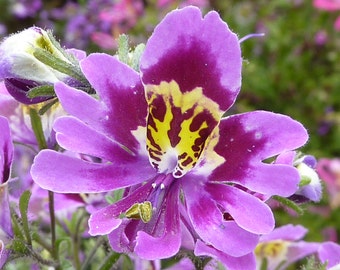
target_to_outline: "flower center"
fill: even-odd
[[[170,82],[163,82],[159,85],[146,85],[146,96],[149,108],[149,112],[147,122],[147,149],[149,153],[150,162],[159,173],[172,173],[176,179],[182,176],[195,166],[202,153],[207,139],[213,130],[218,125],[222,113],[219,108],[219,105],[204,95],[201,87],[197,87],[190,91],[182,92],[175,80]]]
[[[286,256],[288,249],[288,243],[287,241],[279,240],[274,240],[270,242],[260,243],[256,246],[255,252],[256,256],[262,258],[266,258],[279,262],[286,260]]]

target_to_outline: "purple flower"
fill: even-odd
[[[13,156],[13,145],[11,140],[9,126],[6,118],[0,116],[0,180],[0,242],[0,269],[4,265],[9,255],[9,250],[7,250],[5,246],[8,244],[13,236],[9,203],[8,195],[8,182],[10,177],[10,173]]]
[[[10,126],[13,140],[24,145],[28,145],[38,151],[38,147],[35,135],[32,128],[30,116],[30,109],[39,110],[43,104],[26,105],[15,100],[8,92],[5,86],[4,82],[0,82],[0,115],[5,117],[8,119]],[[54,120],[59,116],[65,115],[65,112],[61,106],[57,103],[41,117],[42,127],[45,139],[49,148],[53,148],[56,143],[55,136],[54,132],[52,128]]]
[[[262,269],[261,265],[266,258],[267,262],[267,270],[275,270],[286,269],[288,266],[297,261],[313,254],[316,254],[321,263],[327,263],[327,269],[334,266],[340,262],[340,246],[332,242],[325,242],[321,243],[311,242],[306,242],[301,240],[308,231],[307,229],[302,226],[289,224],[275,229],[274,231],[267,235],[262,236],[258,245],[255,250],[257,262],[257,269]]]
[[[109,235],[111,247],[118,252],[135,252],[140,258],[152,260],[173,256],[179,251],[184,233],[188,237],[186,243],[193,243],[196,255],[209,255],[219,259],[230,268],[237,269],[237,265],[243,265],[252,270],[255,265],[253,251],[261,234],[269,233],[274,228],[274,219],[270,208],[254,194],[289,196],[296,191],[299,180],[299,173],[293,166],[285,164],[270,164],[263,161],[273,156],[299,147],[305,143],[308,136],[302,125],[286,116],[263,111],[252,112],[221,118],[234,102],[241,86],[241,53],[238,38],[220,18],[216,12],[209,12],[203,19],[199,9],[193,6],[170,12],[156,28],[148,42],[141,60],[141,77],[132,69],[111,56],[104,54],[92,54],[80,62],[83,73],[97,93],[96,98],[62,83],[57,83],[55,87],[56,93],[63,107],[71,115],[57,119],[54,126],[58,143],[65,149],[100,158],[102,162],[96,163],[74,158],[51,150],[42,151],[36,158],[31,171],[34,181],[43,188],[63,193],[94,193],[126,188],[122,199],[92,214],[89,223],[91,235]]]
[[[41,0],[18,0],[20,1],[15,1],[15,2],[11,4],[10,8],[12,14],[21,19],[23,19],[29,17],[35,17],[42,7],[42,3]]]
[[[340,205],[340,159],[338,158],[329,159],[327,158],[321,158],[318,163],[316,169],[322,180],[324,181],[329,198],[329,203],[331,208],[334,209],[338,208]]]

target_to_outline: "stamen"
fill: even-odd
[[[255,33],[253,34],[249,34],[245,36],[239,40],[239,43],[241,43],[250,38],[257,37],[261,37],[265,36],[265,33]]]

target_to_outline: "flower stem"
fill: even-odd
[[[54,208],[54,194],[52,191],[48,191],[49,205],[49,209],[51,224],[51,238],[52,254],[51,254],[53,258],[56,262],[59,262],[59,257],[58,250],[56,246],[56,224]],[[55,268],[57,269],[61,269],[59,266]]]
[[[81,268],[81,264],[79,256],[79,248],[80,244],[79,239],[81,225],[83,224],[83,221],[85,217],[84,213],[78,220],[76,226],[75,232],[73,238],[73,246],[74,258],[75,268],[78,270],[82,269]]]

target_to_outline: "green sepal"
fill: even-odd
[[[30,113],[30,117],[32,128],[34,132],[37,142],[39,146],[39,149],[46,149],[47,147],[46,141],[44,135],[42,126],[41,119],[36,110],[32,108],[31,107],[29,111]]]
[[[120,61],[126,64],[129,64],[129,43],[128,36],[124,34],[121,34],[118,38],[118,57]]]
[[[40,61],[41,62],[55,70],[56,70],[73,78],[77,80],[85,85],[89,85],[88,81],[87,80],[82,73],[78,65],[72,64],[73,63],[68,63],[55,56],[49,52],[40,48],[35,48],[33,52],[34,57]]]
[[[138,72],[139,72],[140,68],[140,59],[143,53],[145,48],[145,44],[141,44],[137,45],[133,52],[130,65],[132,68]]]
[[[18,254],[26,255],[29,254],[29,251],[25,243],[25,242],[20,239],[13,239],[12,243],[8,246],[8,248]]]
[[[28,211],[28,206],[31,195],[31,193],[29,190],[25,190],[20,197],[19,202],[19,208],[21,216],[22,225],[23,229],[27,242],[27,243],[30,247],[32,244],[32,240],[29,228],[28,215],[27,217]]]
[[[62,48],[60,44],[55,38],[51,30],[47,30],[47,33],[49,40],[56,49],[67,59],[72,63],[75,65],[78,65],[78,61],[76,57],[74,55],[67,52]]]
[[[311,179],[307,176],[301,176],[301,179],[299,183],[299,187],[301,187],[309,185],[311,183]]]
[[[303,213],[303,209],[295,203],[287,198],[275,195],[271,198],[286,206],[295,211],[297,214],[302,215]]]
[[[56,98],[51,101],[47,103],[40,109],[39,108],[38,114],[41,115],[42,115],[48,111],[52,106],[58,102],[58,99]]]
[[[327,262],[323,263],[318,262],[318,260],[316,260],[314,256],[311,256],[307,258],[307,261],[305,265],[302,265],[301,270],[324,270],[328,269],[327,266],[328,263]]]
[[[11,215],[12,227],[14,235],[14,239],[15,239],[19,240],[23,242],[25,240],[25,236],[21,225],[21,221],[18,215],[12,211],[11,210]]]
[[[55,96],[55,93],[53,85],[41,85],[43,86],[38,86],[30,89],[27,93],[26,96],[30,98],[40,97],[51,96]]]

